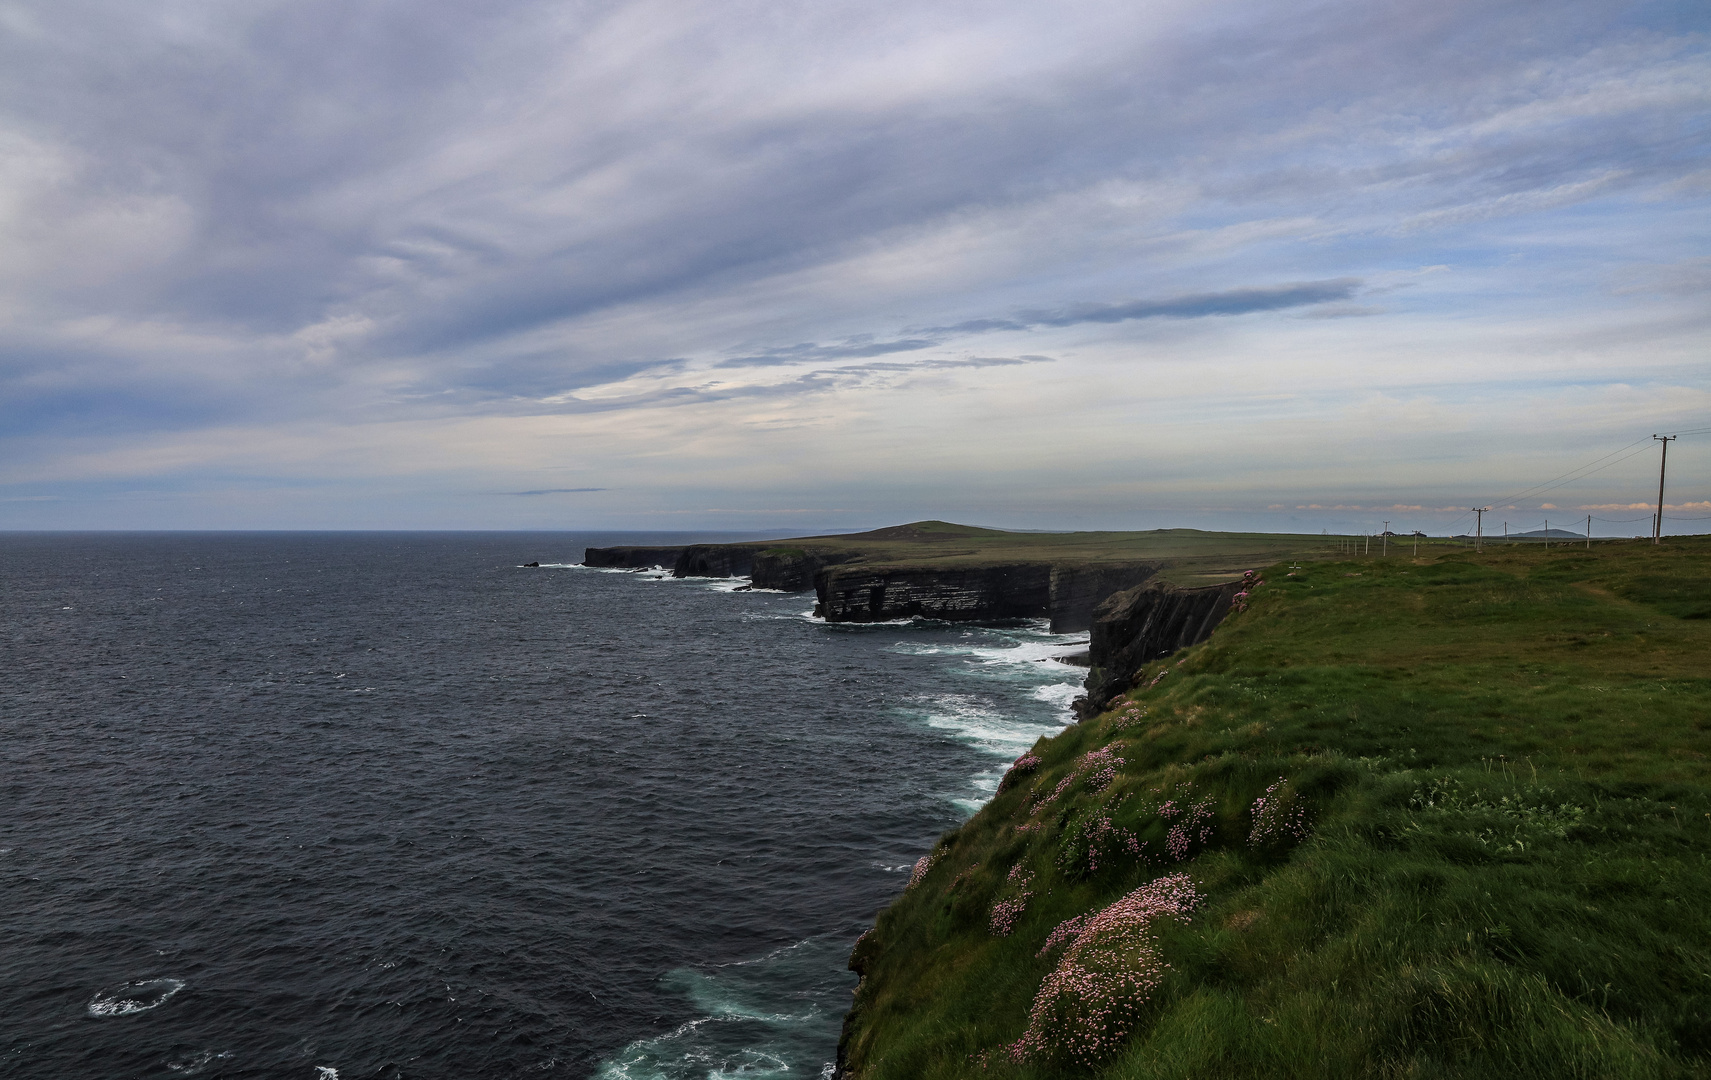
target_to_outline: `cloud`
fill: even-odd
[[[724,368],[768,366],[808,362],[817,363],[838,359],[869,357],[922,350],[940,344],[938,338],[913,338],[889,341],[873,341],[871,335],[864,336],[841,344],[825,345],[806,343],[770,350],[758,354],[729,358],[714,366]]]
[[[530,497],[557,494],[586,493],[609,491],[610,489],[602,487],[581,487],[579,488],[565,488],[541,489],[500,493],[505,495]]]
[[[1661,295],[1702,296],[1711,292],[1711,257],[1698,257],[1665,264],[1643,264],[1626,268],[1619,273],[1619,283],[1612,291],[1617,295],[1657,294]]]
[[[1167,443],[1126,459],[1145,434],[1168,429],[1183,446],[1240,433],[1270,440],[1255,458],[1290,476],[1278,504],[1345,503],[1373,485],[1325,479],[1368,462],[1335,434],[1361,397],[1441,401],[1443,412],[1518,415],[1559,386],[1624,387],[1647,406],[1692,400],[1703,389],[1705,165],[1693,132],[1711,106],[1711,65],[1692,5],[1621,6],[1612,0],[1256,5],[1235,0],[957,5],[829,0],[781,17],[760,1],[598,0],[571,9],[548,0],[295,0],[198,7],[68,0],[5,9],[0,118],[0,465],[19,478],[147,467],[187,489],[231,474],[244,437],[349,444],[421,480],[417,502],[525,487],[529,471],[475,477],[409,464],[469,423],[555,416],[587,436],[574,458],[631,500],[671,487],[677,446],[735,492],[787,482],[794,426],[772,414],[798,398],[905,456],[898,489],[975,490],[975,477],[944,464],[951,445],[996,461],[1049,410],[1052,452],[1110,477],[1217,486],[1232,462],[1179,463]],[[1412,448],[1393,479],[1411,505],[1461,497],[1412,482],[1411,463],[1457,461],[1478,433],[1396,414],[1382,425]],[[259,455],[232,484],[342,485],[349,464],[324,461],[296,473]],[[875,450],[828,450],[817,476],[862,477]],[[560,467],[573,455],[570,436],[536,444],[528,469]],[[1062,461],[1032,492],[1040,506],[1061,496]],[[1513,490],[1498,478],[1457,474],[1468,490]],[[1087,506],[1116,505],[1090,480]],[[480,451],[510,461],[497,434]]]
[[[1184,319],[1237,315],[1290,308],[1349,299],[1361,283],[1358,279],[1346,278],[1266,287],[1246,287],[1211,293],[1185,295],[1161,300],[1139,300],[1110,304],[1083,304],[1056,311],[1021,312],[1018,321],[1027,326],[1065,327],[1083,323],[1115,323],[1140,319],[1161,318]]]
[[[1113,303],[1083,303],[1052,311],[1020,311],[1012,318],[973,319],[946,326],[922,329],[917,336],[885,340],[864,335],[835,344],[803,343],[724,359],[713,366],[720,368],[765,367],[922,351],[963,336],[1004,331],[1023,331],[1038,327],[1061,328],[1087,323],[1117,323],[1151,318],[1188,319],[1231,316],[1326,304],[1350,298],[1362,284],[1359,279],[1347,278],[1272,286],[1246,287],[1159,299],[1139,299]],[[1008,359],[979,361],[930,361],[931,366],[987,366],[1028,361]],[[1373,314],[1380,309],[1343,306],[1325,317]]]
[[[1400,512],[1455,513],[1466,512],[1466,508],[1459,506],[1429,506],[1422,504],[1406,504],[1399,503],[1390,505],[1326,504],[1304,504],[1295,506],[1295,510],[1336,511],[1357,511],[1369,513]]]
[[[1600,503],[1581,505],[1574,508],[1579,510],[1603,512],[1642,511],[1656,513],[1657,502],[1630,502],[1628,503]],[[1666,515],[1672,512],[1711,512],[1711,501],[1695,501],[1675,504],[1665,503],[1664,508]]]

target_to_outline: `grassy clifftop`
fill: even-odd
[[[857,948],[852,962],[864,975],[845,1036],[845,1074],[863,1079],[973,1076],[1246,1077],[1655,1077],[1711,1074],[1711,542],[1693,539],[1650,545],[1508,549],[1272,567],[1247,611],[1234,614],[1209,642],[1150,666],[1138,690],[1107,713],[1042,742],[1011,771],[994,802],[945,839]]]
[[[1334,556],[1341,544],[1354,542],[1320,535],[1214,532],[1186,529],[1116,532],[1029,533],[1001,531],[938,521],[923,521],[860,533],[778,540],[754,547],[793,555],[839,553],[856,555],[856,561],[872,565],[951,568],[1029,562],[1068,566],[1148,562],[1164,563],[1163,577],[1185,584],[1200,584],[1210,580],[1226,580],[1248,568],[1288,558],[1321,559]],[[1460,546],[1444,539],[1425,542],[1435,550],[1450,550]]]

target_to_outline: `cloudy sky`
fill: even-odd
[[[1066,527],[1449,528],[1461,506],[1497,502],[1517,525],[1598,514],[1600,532],[1640,533],[1657,478],[1652,432],[1711,429],[1711,10],[1704,2],[1409,0],[938,2],[269,0],[0,0],[0,528],[724,528],[796,533],[936,517],[1018,528]],[[1671,514],[1711,519],[1711,433],[1671,447]],[[1529,490],[1603,456],[1608,467],[1555,489]]]

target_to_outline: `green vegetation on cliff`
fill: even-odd
[[[1116,708],[1038,744],[979,815],[943,839],[914,882],[859,943],[851,962],[863,975],[841,1049],[846,1076],[869,1080],[945,1077],[1661,1077],[1711,1074],[1711,542],[1690,539],[1576,548],[1505,548],[1271,567],[1247,611],[1232,615],[1208,642],[1153,664]]]
[[[1260,533],[1210,532],[1191,529],[1165,529],[1135,532],[1010,532],[937,521],[923,521],[860,533],[771,541],[753,546],[796,557],[839,555],[868,566],[958,568],[1016,563],[1042,563],[1070,567],[1147,562],[1162,564],[1164,579],[1191,585],[1230,578],[1247,568],[1289,558],[1324,559],[1356,541],[1339,537]],[[1461,546],[1453,541],[1434,539],[1421,544],[1438,551]],[[1392,539],[1394,551],[1414,541]]]

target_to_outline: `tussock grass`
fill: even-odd
[[[1711,1075],[1711,598],[1711,541],[1567,549],[1533,546],[1272,567],[1248,612],[1232,616],[1208,643],[1149,666],[1138,685],[1157,684],[1034,748],[1041,764],[1010,781],[973,820],[941,840],[933,870],[882,914],[851,960],[864,975],[844,1045],[849,1075],[880,1078],[989,1077],[1667,1077]],[[1163,919],[1154,928],[1158,953],[1171,968],[1116,1051],[1091,1068],[1048,1054],[1018,1065],[992,1053],[1023,1034],[1034,994],[1056,960],[1036,954],[1056,926],[1180,869],[1207,899],[1186,925]],[[1270,788],[1307,822],[1306,835],[1254,840],[1254,802]],[[1181,862],[1166,850],[1173,819],[1159,810],[1172,795],[1211,807]],[[1006,937],[992,934],[991,904],[1016,892],[1011,869],[1033,874],[1028,905]],[[1124,761],[1103,779],[1083,763],[1103,747]]]

